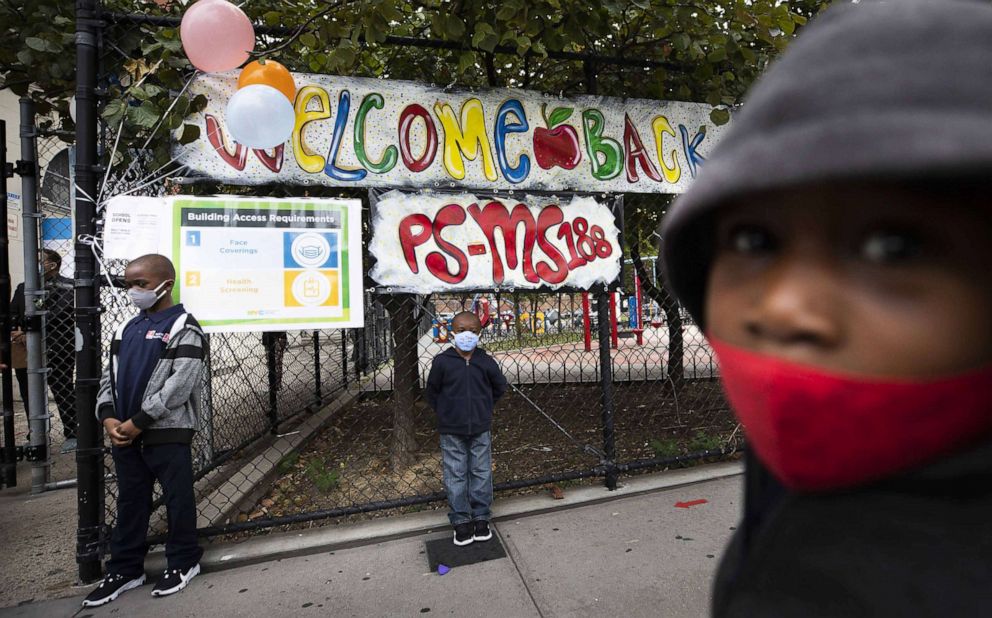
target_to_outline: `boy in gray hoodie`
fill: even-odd
[[[718,359],[725,392],[748,438],[742,519],[723,558],[714,586],[714,617],[989,617],[992,606],[992,246],[992,8],[989,2],[901,0],[897,2],[836,3],[815,19],[761,78],[698,177],[667,214],[661,237],[668,281],[707,336]]]
[[[198,322],[179,305],[173,303],[171,292],[175,282],[175,268],[168,258],[153,253],[134,259],[125,270],[125,281],[131,301],[141,310],[138,316],[119,327],[112,342],[109,361],[103,373],[96,411],[111,441],[118,484],[117,521],[112,534],[106,579],[82,602],[85,607],[95,607],[115,600],[121,593],[144,584],[144,561],[148,548],[146,538],[151,510],[154,481],[161,485],[167,510],[168,532],[166,551],[168,566],[162,579],[155,585],[151,595],[158,597],[170,595],[184,588],[200,571],[199,562],[202,552],[196,538],[196,510],[190,442],[198,426],[200,387],[206,341]]]

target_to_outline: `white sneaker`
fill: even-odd
[[[145,583],[145,576],[143,573],[139,578],[129,579],[122,576],[113,574],[108,574],[100,585],[90,593],[82,603],[82,607],[97,607],[116,600],[123,593],[131,589],[139,587]]]
[[[163,577],[155,585],[152,592],[152,597],[164,597],[178,592],[187,586],[194,577],[200,573],[200,565],[198,563],[184,571],[179,569],[167,569]]]

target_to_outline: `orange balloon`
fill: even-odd
[[[275,88],[284,94],[291,103],[295,103],[296,87],[292,75],[284,65],[272,60],[252,61],[244,67],[239,76],[238,85],[239,89],[249,85],[265,85]]]

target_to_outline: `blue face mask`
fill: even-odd
[[[461,352],[471,352],[477,347],[479,340],[479,335],[471,331],[464,331],[453,334],[454,344]]]

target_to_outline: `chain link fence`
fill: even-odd
[[[12,244],[10,251],[21,253],[23,244],[31,237],[37,240],[38,252],[23,256],[23,272],[14,274],[15,280],[22,280],[30,270],[39,275],[39,294],[26,296],[23,281],[12,290],[11,309],[12,362],[16,381],[14,397],[24,410],[24,424],[17,434],[25,443],[25,456],[44,471],[42,485],[68,481],[76,476],[71,454],[75,448],[76,428],[74,307],[72,229],[70,194],[70,136],[49,130],[36,129],[35,146],[39,175],[35,178],[37,203],[28,210],[38,212],[38,217],[22,217],[22,212],[14,212],[14,226],[9,226]],[[38,321],[41,342],[39,365],[41,369],[43,388],[33,395],[29,387],[27,337],[30,307],[44,317]],[[31,426],[27,415],[29,402],[36,396],[42,400],[38,407],[42,423],[34,429],[44,434],[35,444],[45,446],[41,449],[30,446]]]
[[[682,331],[682,376],[670,375],[670,331],[657,302],[644,300],[641,325],[635,303],[618,304],[616,338],[607,337],[613,379],[605,399],[600,355],[596,298],[585,311],[582,294],[514,293],[499,295],[370,296],[366,328],[346,337],[365,342],[389,332],[377,361],[358,365],[357,397],[330,417],[308,442],[280,459],[269,483],[254,501],[244,502],[217,532],[302,522],[368,511],[408,507],[444,500],[439,442],[435,416],[422,396],[432,359],[449,345],[447,327],[457,311],[475,311],[485,323],[480,345],[495,358],[512,387],[495,408],[493,431],[494,479],[497,491],[515,491],[527,486],[560,485],[582,478],[605,477],[609,483],[619,474],[683,465],[695,460],[728,456],[740,449],[740,434],[720,391],[711,354],[697,328],[686,320],[677,326]]]

